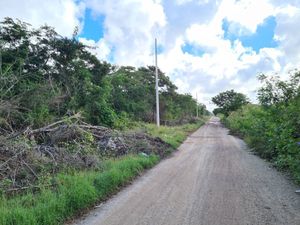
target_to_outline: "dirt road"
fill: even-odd
[[[294,193],[296,187],[289,182],[279,173],[274,170],[270,165],[248,151],[244,143],[240,140],[227,134],[227,130],[221,126],[217,118],[212,118],[207,124],[191,135],[171,158],[165,160],[100,207],[93,211],[84,219],[73,224],[80,225],[280,225],[300,225],[300,196]]]

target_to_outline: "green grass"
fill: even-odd
[[[117,159],[106,160],[103,164],[101,171],[86,171],[76,172],[71,175],[62,174],[58,174],[55,180],[57,184],[55,190],[46,189],[36,194],[29,193],[21,196],[14,197],[9,199],[2,197],[0,204],[0,225],[53,225],[62,224],[67,219],[73,216],[81,210],[91,206],[97,202],[104,200],[135,177],[145,169],[149,168],[156,164],[160,159],[156,156],[152,155],[148,157],[131,155]]]
[[[204,124],[206,120],[206,118],[202,118],[204,119],[199,120],[195,123],[182,125],[180,126],[160,126],[159,128],[154,124],[143,124],[143,126],[146,130],[146,132],[152,136],[161,138],[162,140],[171,145],[175,149],[179,147],[180,145],[186,138],[190,133],[196,130]]]
[[[45,189],[35,194],[29,193],[18,196],[8,198],[3,196],[0,200],[0,225],[54,225],[63,224],[69,218],[73,217],[81,211],[93,205],[106,199],[117,191],[138,175],[144,170],[152,167],[159,161],[159,157],[154,155],[148,157],[137,155],[129,155],[116,159],[110,159],[102,162],[100,171],[90,171],[70,172],[66,174],[61,173],[56,175],[52,182],[56,184],[54,189]],[[143,129],[152,136],[160,138],[171,145],[175,149],[186,139],[187,135],[194,131],[202,125],[205,121],[204,119],[192,124],[188,124],[181,126],[170,127],[162,126],[158,128],[152,124],[139,124],[139,128]]]

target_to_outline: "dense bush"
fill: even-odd
[[[280,168],[290,171],[298,182],[300,182],[300,93],[299,84],[300,74],[297,72],[292,74],[290,80],[286,81],[282,81],[275,77],[269,78],[265,76],[260,77],[263,82],[263,86],[259,91],[259,98],[261,105],[247,105],[236,111],[231,113],[228,117],[224,119],[225,123],[233,132],[242,136],[251,147],[261,156],[273,162]]]
[[[28,127],[40,127],[66,116],[80,112],[86,122],[97,125],[101,124],[111,127],[123,127],[127,119],[151,122],[155,119],[155,70],[153,66],[137,68],[131,67],[117,67],[103,61],[99,61],[96,56],[90,53],[88,47],[78,41],[76,31],[72,38],[61,37],[53,28],[46,26],[35,29],[26,23],[6,18],[0,25],[0,127],[0,131],[14,131]],[[197,101],[190,95],[180,94],[176,92],[177,87],[159,69],[160,105],[161,120],[179,120],[195,116]],[[204,105],[199,105],[200,113],[208,113]]]
[[[107,100],[107,98],[110,93],[110,88],[103,84],[103,77],[111,71],[111,66],[105,62],[101,62],[93,55],[88,50],[85,46],[76,40],[75,35],[70,39],[61,36],[56,33],[53,28],[46,26],[37,29],[33,29],[26,23],[6,18],[0,25],[0,55],[1,59],[0,70],[0,126],[5,129],[12,130],[23,128],[27,126],[38,127],[49,123],[54,120],[63,116],[77,112],[82,111],[87,121],[94,124],[99,124],[112,125],[115,114]]]
[[[118,115],[125,113],[129,118],[140,121],[149,122],[154,122],[156,112],[155,91],[155,67],[152,66],[136,68],[126,66],[128,67],[120,67],[114,72],[105,77],[105,80],[110,83],[113,88],[112,89],[109,99]],[[162,122],[167,121],[181,120],[186,119],[193,118],[195,115],[197,103],[190,94],[180,94],[176,92],[177,88],[162,71],[158,70],[159,76],[159,81],[158,85],[160,89],[160,115]],[[200,115],[209,114],[204,104],[198,104],[199,112]]]

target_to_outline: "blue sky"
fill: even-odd
[[[265,48],[274,48],[278,47],[278,43],[274,39],[275,30],[276,26],[276,19],[273,15],[264,19],[263,23],[259,24],[256,29],[255,33],[249,33],[246,31],[242,35],[237,32],[231,32],[230,30],[231,22],[226,19],[223,20],[223,23],[222,28],[224,31],[224,38],[229,40],[231,41],[240,40],[243,45],[243,46],[252,48],[254,50],[258,53],[260,49]],[[239,29],[244,29],[238,24],[234,25],[239,27]]]
[[[184,53],[186,53],[196,56],[203,56],[205,53],[205,49],[204,49],[199,46],[194,45],[189,43],[185,43],[181,48]]]
[[[104,33],[104,22],[105,16],[103,15],[93,15],[92,11],[93,10],[88,8],[86,9],[85,10],[84,17],[82,21],[83,23],[83,28],[80,34],[79,33],[79,37],[82,37],[96,41],[103,37]]]
[[[78,38],[82,43],[94,47],[89,50],[100,59],[118,65],[145,66],[154,64],[154,38],[158,38],[158,65],[178,87],[179,92],[190,93],[194,96],[198,93],[198,99],[212,109],[211,97],[222,91],[234,89],[247,95],[255,102],[255,92],[259,86],[256,76],[260,73],[271,74],[275,73],[282,74],[283,78],[287,71],[300,67],[300,36],[298,31],[300,22],[300,1],[290,0],[283,1],[275,0],[145,0],[59,0],[45,1],[33,0],[29,1],[9,0],[0,0],[0,19],[7,16],[20,19],[30,23],[35,27],[46,24],[54,27],[59,34],[71,37],[75,27],[78,26],[80,31]]]
[[[239,35],[239,30],[242,30],[243,28],[240,24],[232,23],[226,19],[223,20],[222,28],[224,32],[224,38],[230,40],[232,43],[237,40],[240,40],[243,46],[252,48],[257,54],[261,48],[277,48],[278,44],[274,37],[276,25],[276,19],[273,15],[264,19],[263,23],[259,24],[254,34],[246,31]],[[96,41],[103,38],[105,31],[104,25],[105,15],[93,15],[92,10],[93,9],[87,8],[84,15],[82,31],[78,36],[84,38]],[[193,44],[188,42],[186,42],[181,46],[182,52],[197,56],[203,56],[206,52],[204,48]],[[163,53],[163,47],[160,43],[158,46],[158,53]],[[230,30],[230,26],[238,27],[234,30]]]

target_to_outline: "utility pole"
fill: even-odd
[[[159,98],[158,81],[158,74],[157,57],[157,40],[155,37],[155,67],[156,65],[155,72],[155,77],[156,87],[155,85],[156,89],[156,123],[158,127],[160,126],[160,122],[159,107]]]
[[[0,75],[2,75],[2,42],[0,39]]]
[[[199,115],[198,114],[198,104],[197,91],[196,94],[196,111],[197,119]]]

